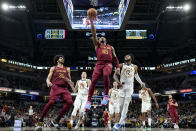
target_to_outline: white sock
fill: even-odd
[[[151,123],[152,119],[150,118],[148,118],[148,124],[151,128]]]
[[[143,125],[144,127],[145,125],[145,121],[142,121]]]
[[[73,120],[70,120],[71,125],[73,125]]]

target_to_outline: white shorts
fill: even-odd
[[[74,102],[74,106],[81,107],[81,106],[84,102],[86,104],[88,96],[89,95],[77,95],[75,101]]]
[[[110,102],[109,105],[109,114],[119,113],[120,111],[120,107],[118,102],[111,104]]]
[[[133,91],[133,86],[127,85],[122,85],[124,86],[120,89],[119,90],[119,96],[122,97],[132,97]]]
[[[142,102],[142,107],[141,112],[143,113],[149,111],[151,111],[151,102]]]
[[[88,96],[89,95],[77,95],[75,100],[74,103],[74,108],[72,114],[74,116],[76,116],[78,110],[80,109],[79,113],[80,112],[81,113],[79,114],[84,113],[85,109],[84,108],[86,104]]]

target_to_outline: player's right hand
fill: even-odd
[[[47,87],[52,87],[53,84],[52,83],[47,81]]]
[[[145,89],[146,91],[147,89],[145,84],[144,81],[141,85],[141,87]]]

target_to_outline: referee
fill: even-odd
[[[29,125],[31,128],[33,121],[33,108],[34,107],[30,106],[29,111]]]

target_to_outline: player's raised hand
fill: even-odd
[[[141,85],[141,87],[145,89],[146,91],[147,89],[145,84],[144,81]]]

